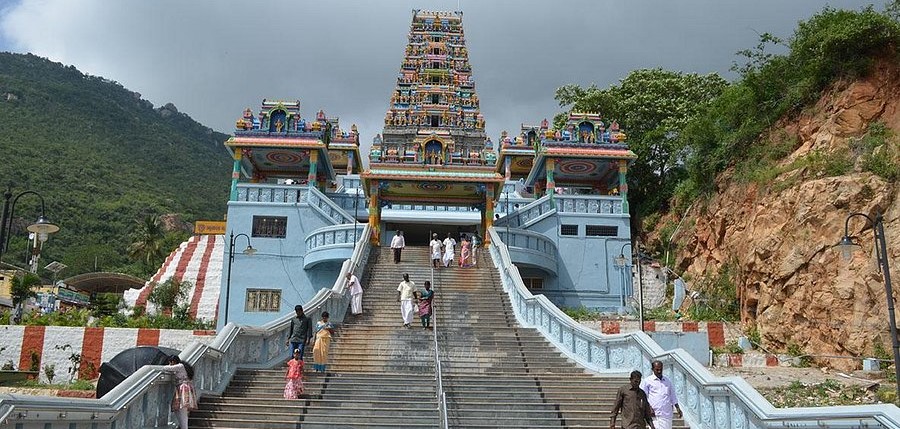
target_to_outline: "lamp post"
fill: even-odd
[[[227,274],[225,300],[226,298],[225,306],[224,321],[223,325],[228,324],[228,317],[230,297],[230,289],[232,268],[235,258],[235,251],[234,253],[236,239],[243,236],[247,239],[248,245],[246,249],[244,249],[242,253],[249,256],[256,253],[256,249],[253,248],[251,244],[250,238],[247,234],[243,233],[236,235],[232,232],[230,233],[229,254],[229,262]]]
[[[638,251],[637,259],[638,271],[639,316],[640,331],[644,330],[643,302],[642,283],[642,273],[641,271],[639,249]],[[624,251],[625,247],[630,246],[634,247],[630,242],[623,244],[620,250],[620,254],[614,258],[614,264],[624,270],[626,266],[626,259],[624,255]],[[623,303],[625,298],[623,293]]]
[[[51,233],[59,232],[59,227],[49,221],[45,215],[45,205],[43,197],[35,191],[25,191],[18,194],[13,198],[13,193],[9,187],[4,194],[4,203],[2,215],[2,220],[0,220],[0,260],[5,251],[8,247],[11,225],[16,203],[21,196],[28,195],[35,195],[40,199],[41,205],[41,211],[39,216],[35,223],[27,227],[28,231],[36,234],[36,237],[40,243],[45,242]]]
[[[875,242],[876,255],[883,277],[887,303],[888,315],[894,360],[896,383],[896,391],[895,404],[900,400],[900,343],[898,343],[897,329],[894,311],[893,294],[883,222],[882,212],[876,212],[874,219],[866,214],[857,212],[849,214],[845,221],[845,232],[839,244],[843,259],[850,261],[854,246],[858,245],[849,234],[849,223],[852,217],[859,216],[865,218],[873,227]]]

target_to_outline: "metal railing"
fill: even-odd
[[[0,429],[110,429],[132,428],[153,429],[170,428],[170,402],[175,388],[174,379],[159,366],[144,366],[100,399],[60,398],[7,394],[0,396]],[[209,346],[194,342],[180,354],[182,360],[193,365],[195,371],[194,384],[201,396],[221,394],[229,384],[236,370],[240,368],[270,368],[286,358],[285,342],[289,336],[290,321],[294,314],[287,314],[261,327],[240,326],[233,323],[226,325]],[[322,289],[303,306],[309,318],[318,318],[322,311],[328,311],[336,322],[343,321],[350,299],[344,294],[346,273],[351,272],[361,276],[370,252],[369,235],[372,229],[366,224],[362,239],[358,241],[350,259],[345,260],[331,289]]]
[[[448,429],[448,423],[446,394],[443,388],[442,371],[442,367],[439,354],[438,331],[437,320],[437,312],[433,300],[431,309],[432,313],[432,318],[431,322],[433,335],[433,341],[435,353],[434,357],[435,365],[437,388],[436,392],[438,404],[438,410],[442,429]],[[436,290],[436,284],[434,278],[434,267],[432,263],[431,268],[431,279],[432,289]]]
[[[587,369],[600,373],[627,373],[635,369],[649,374],[651,362],[656,359],[666,363],[667,376],[671,377],[686,421],[692,427],[729,429],[805,427],[852,428],[900,428],[900,408],[889,404],[806,408],[776,408],[740,377],[716,377],[682,349],[665,351],[644,332],[608,335],[587,328],[570,318],[543,295],[533,295],[527,290],[498,233],[492,227],[489,231],[491,238],[490,251],[518,321],[522,326],[535,328],[563,353]]]

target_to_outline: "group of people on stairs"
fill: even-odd
[[[322,312],[320,320],[313,325],[311,319],[305,314],[301,305],[296,305],[295,310],[296,315],[291,321],[289,332],[290,336],[286,345],[290,345],[293,357],[287,362],[286,385],[284,389],[284,399],[296,399],[303,393],[304,389],[302,379],[304,366],[303,359],[304,351],[310,341],[314,336],[313,356],[314,360],[313,367],[315,371],[321,373],[325,372],[328,359],[331,339],[334,332],[334,326],[329,320],[329,312]]]
[[[449,232],[443,241],[438,239],[438,235],[434,233],[429,244],[429,250],[431,257],[433,267],[438,268],[442,265],[446,268],[451,267],[455,258],[455,249],[458,243]],[[460,250],[459,267],[471,267],[476,265],[477,248],[481,245],[481,240],[477,234],[466,235],[461,233],[459,242]]]
[[[652,373],[647,379],[642,381],[642,375],[640,371],[633,371],[630,375],[629,384],[623,386],[618,389],[611,417],[610,429],[615,429],[618,415],[622,413],[623,429],[644,429],[648,427],[652,429],[671,429],[673,425],[673,419],[675,414],[682,418],[682,412],[678,404],[676,393],[671,380],[663,376],[663,363],[657,360],[651,363]]]
[[[410,328],[414,313],[418,313],[423,327],[423,329],[432,329],[431,321],[432,311],[432,304],[434,296],[430,281],[424,281],[424,290],[417,292],[415,283],[409,279],[409,274],[403,274],[403,281],[399,284],[397,289],[401,315],[404,328]]]
[[[476,265],[477,248],[481,245],[481,240],[478,234],[460,234],[460,242],[453,238],[450,232],[443,241],[439,240],[437,233],[433,233],[431,241],[429,243],[429,251],[433,267],[438,268],[441,266],[448,268],[452,266],[453,262],[456,258],[456,246],[460,246],[458,267],[470,267]],[[403,231],[398,230],[392,239],[390,246],[392,250],[394,263],[397,264],[401,262],[402,251],[405,247],[405,239]]]

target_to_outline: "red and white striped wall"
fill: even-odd
[[[125,303],[130,306],[146,306],[148,312],[154,313],[157,309],[147,300],[155,284],[164,282],[173,277],[180,281],[188,281],[193,285],[182,304],[189,303],[191,315],[196,318],[215,322],[222,276],[224,254],[226,244],[224,235],[195,235],[170,254],[154,276],[140,289],[132,289],[125,292]]]
[[[721,347],[726,345],[726,339],[731,339],[726,337],[726,325],[722,322],[694,322],[690,321],[680,322],[666,322],[644,321],[644,332],[707,332],[709,339],[709,343],[710,347]],[[597,330],[605,334],[615,334],[633,332],[638,331],[640,322],[636,321],[626,321],[605,320],[601,321],[586,321],[581,324]],[[740,330],[734,332],[740,333]]]
[[[86,378],[96,378],[102,362],[108,361],[123,350],[137,346],[161,346],[181,350],[194,341],[209,344],[215,337],[215,331],[201,331],[162,329],[144,329],[88,327],[30,326],[0,325],[0,366],[11,360],[15,368],[27,370],[32,366],[32,354],[36,354],[41,374],[41,381],[48,381],[43,369],[45,365],[55,365],[56,381],[69,381],[69,369],[73,366],[69,358],[74,353],[80,354],[82,358],[80,366],[77,370]]]

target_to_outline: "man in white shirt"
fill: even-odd
[[[432,238],[429,245],[431,258],[434,269],[439,267],[439,263],[442,257],[442,244],[438,237],[438,233],[433,233]]]
[[[682,413],[679,406],[673,385],[668,378],[663,377],[663,366],[662,362],[657,360],[652,362],[651,367],[653,371],[652,375],[643,379],[640,386],[647,394],[648,402],[654,412],[653,423],[654,427],[658,429],[671,429],[673,424],[673,408],[678,417],[682,417]]]
[[[405,245],[405,240],[403,236],[403,231],[398,230],[395,235],[392,239],[390,248],[391,247],[393,251],[394,261],[395,264],[399,263],[401,259],[401,252]]]
[[[400,302],[400,309],[404,324],[404,327],[409,328],[412,321],[414,308],[413,302],[415,289],[415,283],[409,280],[409,274],[403,274],[403,280],[399,285],[397,289],[398,293],[398,302]]]
[[[456,240],[452,238],[450,233],[448,233],[446,238],[443,242],[444,247],[444,251],[443,262],[445,267],[450,267],[454,259],[455,253]]]
[[[363,290],[357,277],[349,271],[346,276],[347,282],[347,287],[351,296],[351,311],[353,315],[358,315],[362,314],[362,298]]]

